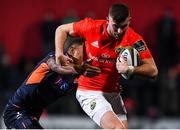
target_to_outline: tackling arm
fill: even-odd
[[[78,74],[76,70],[75,70],[73,66],[62,66],[58,64],[56,64],[54,57],[52,57],[48,59],[47,64],[51,70],[59,74]]]
[[[51,70],[59,74],[75,74],[79,75],[83,74],[84,76],[91,77],[99,75],[101,72],[100,68],[92,66],[86,62],[85,62],[81,65],[66,66],[62,66],[56,63],[54,57],[52,57],[48,59],[47,64]]]

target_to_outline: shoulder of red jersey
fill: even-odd
[[[123,40],[123,43],[119,46],[116,48],[120,48],[122,46],[131,46],[133,47],[140,53],[141,59],[148,58],[152,57],[151,53],[146,44],[144,40],[141,35],[137,33],[130,27],[128,27],[128,29]]]
[[[129,27],[127,31],[127,35],[126,33],[128,41],[133,44],[134,43],[140,40],[143,40],[144,41],[141,35],[137,33],[130,27]]]
[[[96,24],[94,25],[100,25],[104,23],[105,22],[107,21],[105,20],[97,20],[90,18],[83,18],[85,19],[75,22],[76,23],[81,22],[81,23],[85,22],[83,23],[94,24],[92,25]]]
[[[88,31],[88,34],[90,30],[92,34],[94,31],[98,31],[106,22],[106,20],[95,20],[91,18],[85,18],[85,19],[75,22],[74,22],[73,26],[74,34],[77,36],[84,36]]]
[[[131,46],[133,46],[137,51],[138,49],[138,53],[139,52],[147,50],[147,46],[144,40],[141,35],[137,33],[130,27],[129,27],[127,32],[128,34],[128,40]]]

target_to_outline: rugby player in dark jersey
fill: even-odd
[[[19,129],[39,129],[44,128],[39,124],[39,119],[44,109],[49,105],[55,102],[59,98],[65,95],[77,86],[76,79],[78,75],[83,74],[90,77],[97,75],[100,73],[99,69],[90,65],[86,62],[82,62],[83,58],[83,39],[78,38],[74,38],[71,42],[72,42],[66,53],[67,56],[74,60],[72,62],[66,65],[60,65],[55,63],[55,57],[54,52],[49,53],[43,60],[41,60],[28,77],[17,90],[14,94],[9,100],[5,108],[3,116],[5,125],[8,129],[12,128]]]

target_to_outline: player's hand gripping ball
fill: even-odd
[[[117,69],[120,74],[121,72],[122,77],[126,79],[130,79],[133,74],[134,70],[134,66],[139,66],[141,64],[139,52],[134,48],[130,46],[126,46],[128,47],[123,47],[119,48],[116,50],[119,55],[117,59],[116,66]]]

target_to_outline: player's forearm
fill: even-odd
[[[66,57],[64,57],[64,45],[68,35],[74,36],[73,35],[73,23],[69,23],[71,24],[65,24],[60,26],[56,29],[55,38],[55,49],[56,63],[59,64],[60,64],[60,60],[61,61],[66,64],[69,59]]]
[[[70,74],[78,74],[76,70],[75,71],[74,67],[70,66],[62,66],[58,65],[53,68],[55,72],[61,74],[65,75]]]
[[[143,76],[151,78],[156,78],[158,74],[158,70],[156,66],[154,64],[150,64],[146,63],[142,65],[137,67],[134,67],[134,74],[137,75]]]
[[[56,64],[55,60],[52,56],[52,58],[49,58],[47,62],[47,64],[51,70],[59,74],[64,74],[62,75],[67,74],[77,74],[77,72],[74,68],[73,66],[62,66],[58,64]]]
[[[63,26],[59,26],[56,30],[55,37],[55,52],[56,58],[58,58],[62,55],[64,54],[64,45],[67,38],[67,34],[68,35],[66,31],[64,29],[63,31]]]

